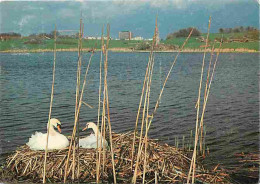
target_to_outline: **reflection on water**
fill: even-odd
[[[210,147],[212,164],[221,163],[231,167],[234,162],[233,154],[237,152],[258,151],[259,110],[258,89],[258,54],[221,54],[220,56],[210,94],[204,121],[207,128],[206,144]],[[33,53],[31,54],[0,54],[1,64],[1,96],[0,153],[4,154],[14,150],[19,146],[25,144],[33,132],[38,131],[45,132],[48,115],[52,78],[52,67],[53,53]],[[154,119],[149,137],[161,139],[173,146],[175,137],[189,136],[190,130],[195,128],[196,109],[194,108],[197,96],[200,76],[202,54],[181,54],[169,79],[162,98],[158,112]],[[108,83],[111,111],[112,130],[118,132],[133,130],[148,57],[148,53],[111,53],[109,55]],[[77,52],[58,52],[57,57],[55,91],[52,116],[62,120],[63,134],[70,135],[73,126],[77,59]],[[99,52],[93,59],[88,77],[87,88],[83,100],[92,105],[93,109],[83,105],[80,116],[81,129],[87,121],[96,121],[97,117],[99,76]],[[154,68],[150,107],[154,107],[156,101],[163,82],[172,61],[176,53],[157,53]],[[84,69],[90,54],[84,54]],[[82,131],[81,135],[86,134]]]

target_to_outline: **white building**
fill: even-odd
[[[130,40],[144,40],[144,38],[139,36],[140,37],[135,37]]]

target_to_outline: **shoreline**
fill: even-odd
[[[53,49],[16,49],[12,50],[8,50],[0,51],[0,53],[32,53],[49,52],[53,52]],[[220,49],[220,53],[260,53],[260,51],[259,50],[255,50],[243,48],[231,49],[233,48],[227,48],[223,49]],[[116,52],[126,52],[139,53],[143,53],[150,52],[150,50],[134,50],[127,48],[110,48],[109,51]],[[181,51],[183,53],[202,53],[205,51],[202,49],[188,49],[188,48]],[[72,48],[68,49],[56,49],[57,52],[77,52],[78,50],[78,48]],[[164,53],[169,53],[178,52],[178,50],[156,50],[153,52]],[[91,52],[92,50],[88,48],[85,48],[81,50],[84,52]],[[211,49],[207,49],[206,52],[211,52]],[[218,53],[219,49],[218,49],[213,50]],[[101,49],[96,49],[96,51],[101,51]]]

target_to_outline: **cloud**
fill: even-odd
[[[57,15],[64,18],[68,18],[75,17],[75,11],[73,11],[73,10],[68,8],[64,8],[64,9],[59,10]]]
[[[20,28],[24,26],[28,23],[30,22],[28,21],[30,21],[36,16],[31,15],[27,15],[23,17],[22,17],[18,23],[18,24]]]

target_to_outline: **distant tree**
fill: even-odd
[[[150,49],[151,45],[150,46],[149,42],[143,42],[139,43],[138,46],[137,44],[135,49],[138,50],[146,50]]]
[[[232,33],[233,31],[233,29],[232,28],[228,28],[228,33]]]
[[[247,28],[246,26],[246,31],[253,31],[258,30],[254,27],[248,26]]]
[[[30,34],[29,37],[36,37],[38,35],[34,33],[32,34]]]
[[[224,29],[222,28],[220,28],[219,31],[219,33],[224,33]]]
[[[54,38],[55,31],[51,31],[49,35],[50,38]],[[60,34],[57,30],[56,33],[57,38]]]
[[[173,39],[174,38],[174,34],[173,33],[169,33],[166,37],[166,40]]]
[[[233,29],[234,34],[235,33],[239,33],[240,32],[240,28],[237,27]]]
[[[167,39],[171,39],[177,37],[187,37],[192,29],[192,27],[188,27],[190,28],[181,29],[176,32],[173,33],[169,33],[166,38]],[[199,36],[201,35],[200,31],[196,28],[194,28],[191,36]]]
[[[239,27],[240,31],[240,32],[244,32],[244,27],[242,26]]]
[[[79,38],[79,33],[75,33],[74,37],[77,38]]]
[[[10,32],[8,33],[1,33],[0,36],[4,36],[15,37],[21,37],[21,34],[20,33]]]

